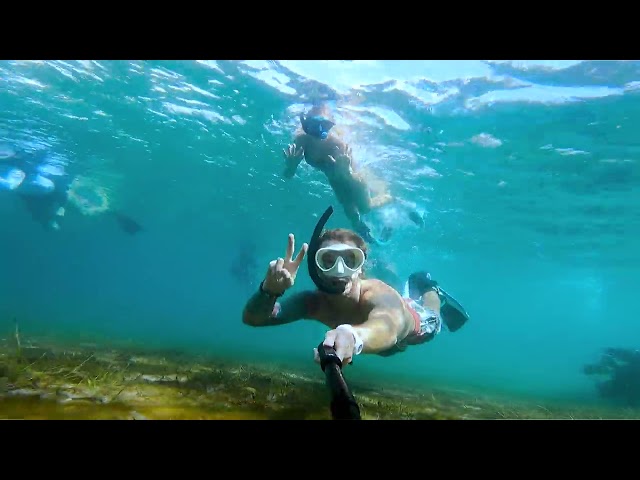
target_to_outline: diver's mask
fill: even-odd
[[[316,264],[320,271],[326,276],[336,278],[353,278],[354,275],[360,273],[365,261],[365,253],[359,248],[344,244],[335,244],[318,249],[315,255]]]
[[[329,294],[343,294],[346,290],[349,280],[354,278],[356,274],[360,273],[366,257],[362,249],[342,244],[332,245],[320,248],[321,242],[320,238],[324,227],[333,212],[333,207],[329,206],[318,221],[311,237],[307,253],[307,264],[310,277],[319,290]]]
[[[304,132],[314,137],[325,140],[328,136],[329,132],[335,123],[323,116],[316,116],[308,117],[304,114],[300,114],[300,121]]]

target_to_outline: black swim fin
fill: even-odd
[[[450,332],[454,332],[461,328],[469,319],[469,315],[459,302],[440,287],[437,288],[440,294],[441,300],[443,300],[440,310],[442,319]]]
[[[393,233],[393,228],[389,226],[384,226],[381,231],[379,239],[381,243],[387,243],[390,239]]]
[[[417,211],[413,210],[411,210],[408,215],[410,220],[420,228],[424,228],[426,224],[424,219],[422,215],[420,215]]]
[[[121,230],[125,232],[130,235],[134,235],[144,230],[144,228],[135,220],[127,215],[117,211],[112,212],[112,214],[115,218]]]
[[[379,243],[373,236],[370,229],[368,225],[361,220],[359,224],[355,227],[355,231],[367,242],[371,244],[378,245]]]

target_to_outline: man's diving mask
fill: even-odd
[[[365,253],[359,248],[344,244],[336,244],[318,249],[315,255],[316,266],[327,276],[337,278],[344,278],[351,277],[355,274],[359,273],[365,262]]]
[[[303,113],[300,117],[301,125],[306,134],[325,140],[328,136],[329,132],[335,123],[322,116],[307,117]]]

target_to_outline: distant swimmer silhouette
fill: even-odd
[[[239,245],[230,267],[230,272],[235,279],[244,286],[249,287],[253,287],[255,283],[256,273],[258,266],[256,259],[256,244],[251,240],[245,240]]]

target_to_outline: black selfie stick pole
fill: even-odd
[[[331,401],[330,408],[333,420],[361,420],[359,407],[355,399],[351,393],[347,385],[342,372],[342,363],[340,359],[333,348],[327,347],[320,343],[318,350],[321,367],[325,375],[326,379],[331,395]]]

